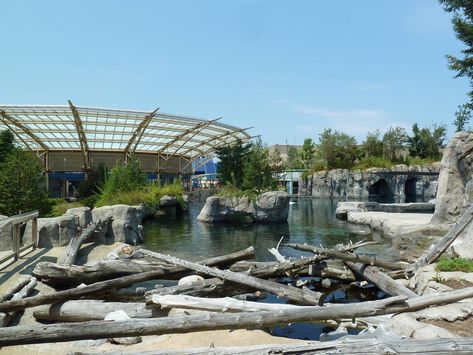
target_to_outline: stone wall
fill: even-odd
[[[357,170],[353,171],[345,169],[340,169],[318,172],[306,178],[301,178],[299,194],[302,196],[309,196],[323,198],[351,198],[364,199],[372,196],[381,197],[394,197],[398,199],[403,199],[407,194],[412,196],[421,197],[428,199],[435,198],[437,188],[438,172],[441,164],[437,163],[429,166],[415,166],[397,165],[392,168],[373,168],[365,170]]]

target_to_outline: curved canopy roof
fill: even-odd
[[[163,113],[158,110],[150,112],[82,107],[74,106],[70,100],[68,106],[22,106],[0,105],[0,129],[9,129],[15,133],[18,142],[27,148],[40,151],[82,151],[84,155],[91,151],[118,151],[126,154],[135,153],[152,153],[195,158],[209,155],[218,147],[231,144],[237,140],[247,141],[250,137],[244,129],[218,122],[220,119],[208,120]]]

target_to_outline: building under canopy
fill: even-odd
[[[157,109],[151,112],[99,108],[79,107],[70,102],[65,106],[0,105],[0,130],[9,129],[14,133],[17,142],[25,148],[34,151],[43,161],[51,192],[55,195],[71,196],[70,188],[75,182],[83,180],[87,172],[102,164],[110,168],[134,155],[139,159],[141,169],[147,173],[149,179],[172,180],[175,176],[189,177],[198,167],[195,162],[203,163],[212,158],[216,148],[234,143],[239,139],[244,142],[250,139],[245,128],[240,128],[219,122],[220,118],[209,120],[164,113]]]

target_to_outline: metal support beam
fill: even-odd
[[[129,140],[127,145],[124,151],[125,158],[126,160],[129,155],[131,150],[133,154],[134,153],[142,137],[144,132],[148,126],[150,122],[155,115],[159,108],[158,108],[152,112],[144,118],[133,133]],[[133,149],[132,150],[131,148],[134,143]]]
[[[35,135],[30,129],[21,123],[16,119],[7,114],[4,110],[0,110],[0,118],[8,127],[8,123],[9,123],[20,129],[26,134],[29,136],[39,145],[46,151],[50,149],[42,142],[40,138]]]
[[[219,140],[221,144],[214,144],[212,150],[216,148],[218,146],[222,144],[226,143],[227,137],[231,137],[235,135],[236,134],[243,132],[249,129],[253,128],[254,127],[249,127],[247,128],[243,128],[238,130],[232,131],[228,131],[214,138],[215,141]],[[208,145],[209,143],[210,142],[206,141],[195,146],[191,147],[181,154],[183,156],[187,156],[187,154],[191,151],[204,145]],[[199,155],[204,155],[204,153],[203,153]]]
[[[204,129],[210,125],[214,122],[221,119],[221,117],[219,117],[219,118],[205,122],[200,123],[183,132],[170,141],[162,148],[158,151],[159,155],[165,152],[168,148],[172,146],[178,141],[185,137],[185,136],[190,134],[193,133],[190,137],[173,152],[167,159],[169,159],[175,155],[182,147],[184,145],[189,141],[203,129]]]
[[[71,101],[72,100],[68,100],[69,105],[73,115],[74,121],[78,136],[81,148],[83,158],[84,168],[82,168],[86,171],[87,170],[89,165],[88,162],[88,156],[89,148],[80,116],[76,108]]]

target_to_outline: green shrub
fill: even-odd
[[[473,259],[457,258],[450,259],[446,258],[442,258],[437,262],[436,269],[438,271],[454,271],[473,272]]]
[[[83,205],[88,207],[92,209],[94,208],[97,202],[100,198],[100,196],[96,194],[94,194],[80,200],[80,201]]]
[[[52,207],[50,212],[45,216],[48,217],[58,217],[64,215],[67,210],[73,208],[81,207],[85,206],[82,203],[78,202],[69,202],[59,198],[54,199],[50,198],[49,201]]]
[[[363,158],[355,165],[354,169],[360,170],[364,170],[370,168],[389,168],[395,165],[395,163],[384,157],[368,156],[367,156]]]

